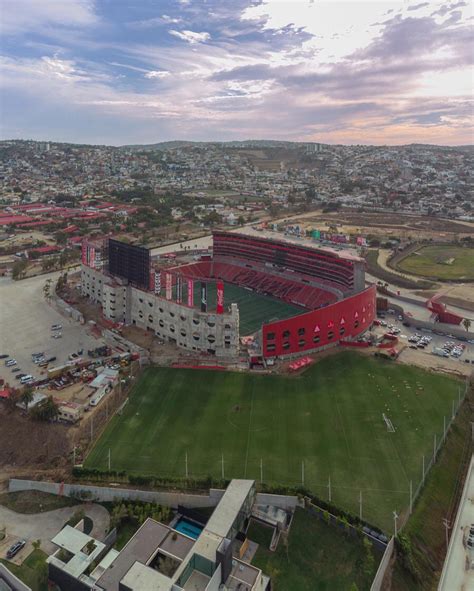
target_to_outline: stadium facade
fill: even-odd
[[[213,235],[213,254],[196,261],[160,268],[151,261],[144,247],[122,246],[116,241],[98,243],[84,242],[81,281],[81,293],[101,305],[104,316],[115,323],[132,324],[155,333],[159,337],[190,351],[203,352],[221,357],[236,358],[239,353],[239,310],[237,304],[224,305],[224,284],[230,284],[301,307],[301,313],[286,319],[263,323],[255,337],[264,358],[293,356],[334,346],[342,340],[354,340],[370,327],[376,315],[376,286],[365,287],[365,267],[363,259],[347,252],[283,237],[275,238],[250,233],[217,231]],[[216,288],[217,302],[215,310],[209,311],[207,303],[208,290]],[[194,297],[198,286],[199,299]]]

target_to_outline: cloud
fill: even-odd
[[[430,5],[430,3],[428,2],[423,2],[418,4],[409,6],[407,8],[408,11],[413,11],[418,10],[425,7]]]
[[[147,19],[129,22],[129,26],[138,29],[151,29],[160,26],[172,24],[178,24],[183,22],[183,19],[176,17],[172,17],[168,15],[164,14],[159,17],[155,17]]]
[[[2,7],[1,30],[4,35],[24,34],[29,31],[37,31],[49,26],[70,27],[80,27],[92,25],[98,22],[98,18],[95,12],[93,0],[2,0]]]
[[[165,70],[155,71],[157,70],[153,70],[146,73],[145,74],[145,78],[152,79],[156,78],[161,79],[168,77],[170,74],[170,72]]]
[[[175,30],[169,30],[169,34],[170,34],[191,44],[204,43],[202,42],[208,41],[211,37],[208,32],[195,32],[188,30],[179,31]]]

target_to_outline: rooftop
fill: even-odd
[[[206,526],[205,531],[213,533],[223,538],[227,536],[231,528],[236,517],[240,511],[254,484],[254,480],[233,479],[230,483],[208,522]]]

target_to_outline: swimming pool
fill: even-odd
[[[178,521],[174,527],[175,530],[188,536],[194,539],[198,538],[203,529],[203,527],[196,523],[191,521],[184,517],[181,517]]]

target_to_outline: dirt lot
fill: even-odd
[[[68,457],[70,450],[68,427],[60,424],[53,424],[38,422],[21,415],[18,410],[10,411],[5,407],[4,403],[0,403],[0,423],[1,427],[0,448],[0,475],[5,470],[13,469],[17,472],[24,468],[34,473],[35,469],[42,470],[48,468],[62,468],[71,462]]]

